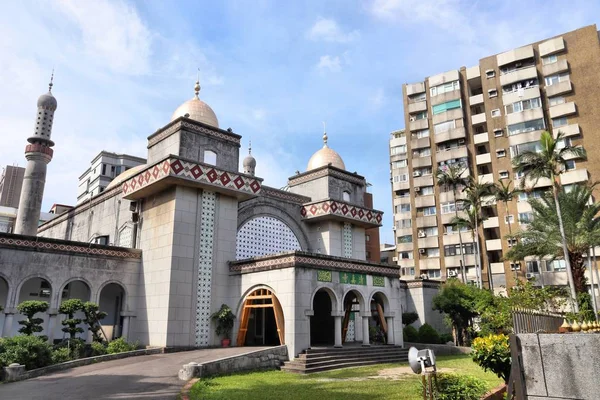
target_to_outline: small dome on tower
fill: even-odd
[[[209,105],[199,99],[200,85],[198,80],[195,85],[195,95],[192,99],[185,102],[176,109],[171,118],[171,121],[183,116],[186,116],[191,119],[217,128],[219,127],[218,120],[215,113]]]
[[[331,166],[346,170],[345,169],[345,165],[341,157],[337,152],[327,146],[328,137],[326,133],[324,133],[323,138],[324,144],[323,148],[314,153],[308,162],[307,171],[315,169],[331,164]]]
[[[48,93],[44,94],[41,95],[38,99],[37,103],[37,107],[40,108],[48,109],[52,111],[55,111],[57,107],[57,102],[56,98],[52,95],[51,91],[53,84],[53,72],[52,75],[51,80],[49,84],[49,89]]]
[[[248,156],[245,157],[243,161],[243,165],[244,167],[248,167],[255,168],[256,166],[256,160],[251,154],[251,142],[249,145],[249,152]]]

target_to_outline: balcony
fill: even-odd
[[[544,117],[542,108],[541,107],[513,113],[506,115],[506,124],[511,125],[528,121],[540,119]]]
[[[555,118],[563,116],[575,114],[576,112],[576,106],[574,102],[570,102],[566,103],[553,106],[549,108],[549,112],[550,118]]]
[[[447,82],[451,82],[455,81],[459,79],[459,71],[457,70],[453,70],[431,76],[428,78],[428,82],[430,87],[436,86]]]
[[[414,260],[415,259],[398,259],[397,263],[399,267],[403,268],[412,267],[415,265]]]
[[[428,216],[421,216],[416,218],[416,223],[418,228],[429,227],[433,227],[437,226],[437,216],[435,215],[432,215]]]
[[[488,184],[486,183],[493,184],[494,182],[494,178],[492,173],[488,174],[478,175],[478,182],[481,184]]]
[[[536,130],[538,131],[533,131],[520,133],[515,135],[508,136],[509,145],[511,146],[538,141],[540,140],[541,136],[542,130]]]
[[[434,182],[433,181],[433,177],[434,176],[430,175],[429,176],[425,176],[417,177],[413,178],[413,186],[416,187],[429,186],[433,186]]]
[[[490,269],[493,275],[494,274],[500,274],[505,272],[504,265],[504,263],[502,262],[499,262],[495,263],[490,263]]]
[[[409,122],[409,129],[410,131],[414,131],[426,129],[429,127],[427,118],[417,120]]]
[[[436,236],[430,236],[432,237],[418,238],[418,248],[438,248],[439,246],[438,237]]]
[[[438,258],[421,258],[419,261],[419,266],[420,270],[435,269],[440,269],[440,259]]]
[[[458,231],[457,233],[447,234],[443,235],[443,244],[444,246],[449,245],[453,245],[460,244],[461,238],[459,238],[459,236]],[[472,237],[470,232],[461,232],[462,240],[463,243],[468,242],[472,242]]]
[[[447,131],[439,133],[434,135],[434,141],[436,144],[451,140],[466,138],[465,127],[456,127],[458,128],[451,129]]]
[[[576,136],[581,134],[579,124],[569,124],[571,125],[562,126],[558,128],[553,128],[553,132],[561,132],[565,137]]]
[[[558,37],[546,41],[542,43],[540,43],[538,47],[539,55],[541,57],[559,52],[564,50],[565,46],[564,41],[562,37]]]
[[[415,197],[415,206],[416,208],[427,207],[435,206],[436,203],[434,195],[427,195],[425,196],[421,196]]]
[[[409,190],[410,188],[410,182],[408,181],[404,182],[393,182],[392,185],[392,189],[393,191],[404,190]]]
[[[483,104],[484,100],[483,98],[483,94],[477,94],[479,95],[470,96],[469,101],[470,106],[478,105],[479,104]]]
[[[467,146],[462,146],[460,147],[454,148],[437,152],[436,155],[436,160],[437,162],[460,158],[464,158],[468,156]]]
[[[474,144],[488,143],[489,141],[489,136],[487,132],[482,133],[473,135],[473,140]]]
[[[498,66],[502,66],[517,61],[532,58],[534,57],[534,54],[532,45],[529,45],[522,47],[505,52],[497,55],[496,57]]]
[[[440,191],[439,195],[439,199],[440,203],[448,202],[456,200],[455,199],[454,195],[451,189],[448,191]],[[466,194],[460,190],[457,190],[456,198],[461,199],[465,198]]]
[[[424,156],[426,157],[421,157],[413,158],[411,162],[412,164],[413,169],[423,167],[432,166],[432,161],[430,156]]]
[[[484,111],[483,113],[477,114],[471,116],[471,124],[475,126],[476,125],[481,124],[486,122],[486,115]]]
[[[549,86],[545,86],[546,96],[551,97],[571,92],[573,90],[571,80],[559,82],[557,83]]]
[[[457,108],[449,110],[448,110],[432,116],[432,121],[433,125],[434,125],[447,121],[451,120],[462,119],[463,117],[463,109],[461,108]]]
[[[396,137],[390,140],[390,147],[393,147],[402,145],[406,145],[407,141],[405,136],[401,137]]]
[[[533,86],[531,87],[525,88],[522,90],[517,90],[511,93],[503,94],[502,99],[504,105],[508,105],[520,101],[541,97],[540,90],[539,86]]]
[[[427,107],[427,105],[426,101],[419,101],[417,102],[408,104],[408,113],[411,114],[419,112],[426,111]]]
[[[411,202],[411,198],[408,196],[404,197],[395,197],[393,200],[393,204],[395,205],[406,204],[410,204]]]
[[[584,182],[589,179],[589,175],[587,169],[581,168],[582,169],[577,169],[570,171],[568,171],[560,175],[560,180],[562,185],[566,185],[580,182]]]
[[[408,242],[410,243],[401,243],[396,245],[396,251],[400,252],[411,251],[414,249],[413,242]]]
[[[491,155],[490,153],[486,153],[484,154],[476,155],[476,164],[478,165],[491,163]]]
[[[483,221],[483,227],[484,229],[499,228],[499,217],[490,217]]]
[[[430,138],[428,137],[423,137],[425,138],[412,139],[410,143],[411,147],[411,149],[416,149],[430,147]]]
[[[454,219],[456,216],[455,212],[450,212],[452,213],[441,214],[441,221],[443,225],[451,224]],[[464,211],[460,211],[459,213],[458,211],[458,217],[462,218],[466,218],[467,217],[465,212]],[[464,240],[464,235],[463,238]]]
[[[487,251],[491,251],[502,250],[502,240],[500,239],[493,239],[489,240],[486,240],[486,247]]]
[[[406,94],[409,96],[416,94],[425,92],[425,83],[423,82],[417,82],[419,83],[407,84],[405,85],[406,89]]]
[[[462,98],[461,97],[461,91],[459,90],[452,90],[454,91],[447,92],[433,96],[430,98],[432,106],[435,105],[454,100]]]
[[[397,237],[409,235],[413,235],[413,231],[412,227],[407,227],[409,228],[396,228],[395,232]]]
[[[461,265],[462,259],[462,255],[456,255],[454,256],[448,256],[444,257],[444,263],[446,268],[458,267]],[[476,261],[476,259],[475,255],[471,254],[465,254],[465,258],[464,263],[465,261],[466,266],[470,266],[475,265]]]
[[[480,69],[478,65],[472,67],[470,67],[466,69],[466,74],[467,80],[478,78],[481,76],[480,71]]]
[[[537,78],[537,71],[535,66],[530,66],[507,73],[500,76],[500,82],[501,86],[508,85],[517,82],[525,80]]]
[[[541,188],[545,187],[552,186],[552,183],[550,179],[546,178],[539,178],[536,183],[532,181],[528,179],[529,180],[525,183],[525,187],[526,189],[537,188]],[[514,183],[514,187],[521,187],[521,179],[515,179]]]
[[[543,65],[542,70],[542,74],[545,76],[553,75],[554,74],[569,70],[569,66],[567,60],[565,59],[561,59],[554,63]]]

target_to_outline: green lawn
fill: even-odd
[[[198,381],[191,389],[190,398],[196,400],[251,400],[255,399],[266,400],[272,399],[301,400],[364,400],[387,399],[422,400],[420,377],[411,373],[395,379],[377,377],[380,370],[407,366],[407,364],[383,364],[374,366],[351,368],[307,375],[301,375],[278,371],[259,372],[226,376]],[[490,389],[503,382],[493,374],[484,372],[481,368],[472,362],[469,356],[437,357],[438,369],[447,369],[454,373],[468,375],[482,379],[487,383]]]

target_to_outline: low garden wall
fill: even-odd
[[[179,373],[179,379],[187,381],[195,377],[204,377],[229,374],[236,372],[271,369],[279,368],[284,361],[288,361],[288,352],[286,344],[281,346],[273,347],[268,349],[253,351],[200,364],[192,362],[183,366]]]
[[[423,349],[429,349],[433,350],[436,356],[453,355],[471,354],[471,347],[465,347],[449,345],[433,344],[418,343],[404,342],[404,347],[408,348],[411,347],[415,347],[420,350]]]

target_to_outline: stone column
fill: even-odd
[[[4,324],[2,333],[2,337],[11,337],[12,331],[13,321],[14,315],[17,311],[14,309],[8,309],[8,308],[4,311],[5,315]]]
[[[123,319],[123,325],[121,337],[126,341],[128,340],[129,328],[130,318],[132,318],[128,316],[124,316]]]
[[[48,317],[47,333],[48,341],[51,345],[52,344],[54,339],[54,332],[58,315],[58,310],[56,309],[51,309],[48,311],[49,319]]]
[[[370,313],[366,314],[362,314],[363,333],[363,342],[362,346],[370,346],[369,333],[369,323]]]
[[[339,348],[343,347],[342,346],[342,316],[338,315],[337,314],[334,318],[335,335],[334,336],[334,347]]]
[[[355,312],[355,321],[354,319],[355,325],[355,342],[361,342],[363,339],[363,337],[362,318],[359,318],[359,314]]]
[[[387,344],[390,345],[394,345],[394,318],[390,316],[386,316],[387,330]]]

